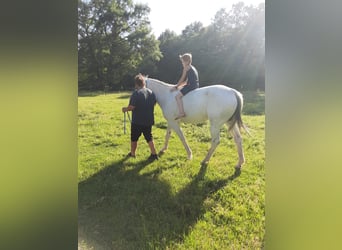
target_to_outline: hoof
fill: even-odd
[[[163,147],[160,151],[161,152],[165,152],[168,148]]]
[[[176,118],[175,116],[175,120],[178,120],[185,117],[187,115],[184,113],[179,114]]]
[[[208,165],[209,161],[203,160],[201,163],[201,165]]]
[[[241,165],[237,165],[236,167],[235,165],[235,169],[234,176],[236,177],[240,175],[241,173]]]
[[[201,164],[201,166],[207,166],[208,165],[208,161],[202,161]]]

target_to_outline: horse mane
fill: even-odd
[[[169,87],[173,87],[174,85],[164,82],[163,81],[151,78],[147,78],[147,79],[152,80],[162,85]]]

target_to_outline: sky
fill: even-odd
[[[242,1],[242,0],[133,0],[136,3],[143,3],[148,5],[151,9],[149,17],[153,33],[158,37],[161,33],[167,29],[174,31],[179,35],[186,26],[196,21],[200,21],[204,26],[208,26],[210,24],[216,13],[219,9],[224,8],[228,11],[231,9],[232,5]],[[247,5],[252,5],[256,6],[260,3],[264,3],[266,0],[243,0],[243,2]]]

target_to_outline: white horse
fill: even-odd
[[[243,98],[241,93],[233,89],[223,85],[215,85],[199,88],[192,91],[183,97],[184,109],[186,116],[178,120],[174,120],[178,113],[178,109],[175,97],[177,91],[171,92],[171,88],[175,86],[155,79],[146,78],[146,87],[153,91],[162,110],[164,118],[166,119],[168,124],[164,146],[161,150],[162,153],[168,148],[168,144],[172,129],[176,132],[183,144],[187,152],[188,159],[192,159],[192,152],[188,144],[180,127],[180,122],[191,123],[199,123],[209,119],[210,123],[211,142],[211,146],[205,158],[203,159],[202,164],[208,163],[220,141],[220,129],[224,124],[228,124],[228,130],[232,135],[236,144],[239,158],[235,168],[239,170],[245,161],[242,145],[242,139],[239,128],[243,127],[248,132],[241,119],[241,114],[243,103]]]

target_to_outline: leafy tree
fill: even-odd
[[[231,10],[220,9],[215,15],[211,24],[205,28],[201,22],[195,22],[186,26],[180,35],[167,29],[156,39],[151,33],[148,19],[149,9],[147,5],[133,4],[131,0],[127,1],[119,0],[91,0],[86,2],[79,0],[79,83],[80,89],[102,89],[107,86],[113,89],[131,88],[131,82],[134,75],[140,72],[170,83],[176,83],[180,76],[182,68],[178,55],[188,52],[193,53],[193,60],[199,72],[201,86],[216,84],[222,84],[239,89],[265,89],[265,5],[253,6],[248,6],[241,2],[233,5]]]
[[[198,35],[204,28],[202,23],[200,22],[194,22],[189,25],[185,27],[185,28],[182,32],[182,38],[184,39],[188,39]]]
[[[90,0],[89,2],[79,0],[78,10],[79,12],[79,22],[78,26],[79,40],[78,48],[79,54],[79,89],[106,89],[104,88],[117,89],[128,88],[130,84],[126,80],[131,78],[136,74],[139,69],[148,68],[162,57],[158,47],[158,42],[151,33],[151,29],[149,25],[148,15],[150,10],[148,6],[141,4],[135,4],[130,0]]]
[[[158,63],[157,66],[158,71],[155,77],[168,83],[175,84],[178,79],[180,75],[181,66],[179,62],[179,57],[181,46],[180,37],[174,32],[167,29],[160,35],[158,39],[160,43],[159,47],[163,57]]]
[[[257,6],[247,6],[241,2],[234,5],[228,13],[225,9],[220,9],[216,14],[211,25],[205,27],[199,22],[195,22],[186,26],[180,35],[177,36],[174,32],[167,30],[161,34],[158,39],[160,43],[160,50],[163,54],[163,58],[157,65],[158,70],[157,75],[159,79],[173,83],[178,80],[181,70],[178,55],[187,52],[193,53],[193,61],[199,72],[201,86],[216,84],[222,84],[239,89],[264,89],[264,82],[265,24],[264,20],[265,12],[264,3]]]

